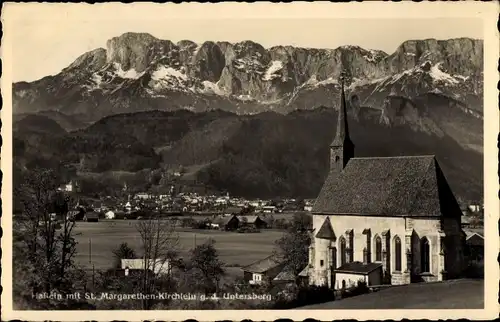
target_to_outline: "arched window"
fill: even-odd
[[[338,162],[340,158],[339,156],[335,156],[335,161]]]
[[[401,241],[399,237],[397,235],[395,238],[395,248],[394,246],[395,252],[395,271],[401,271],[402,269],[402,250]]]
[[[428,239],[425,236],[421,241],[420,254],[421,252],[421,272],[429,272],[430,270],[430,247]]]
[[[382,238],[381,240],[380,236],[376,236],[375,239],[375,261],[380,262],[382,261]]]
[[[341,263],[340,261],[340,266],[344,265],[346,262],[346,241],[344,237],[340,237],[339,241],[340,247],[340,257]]]

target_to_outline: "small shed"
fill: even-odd
[[[242,268],[244,275],[244,279],[252,285],[257,285],[265,283],[271,283],[276,276],[282,271],[284,265],[278,262],[275,258],[276,257],[272,255],[260,260],[255,262],[247,266]]]
[[[290,270],[285,268],[272,280],[273,284],[282,284],[295,283],[297,276]]]
[[[310,266],[308,264],[298,275],[298,284],[304,286],[309,285],[309,270]]]
[[[228,231],[237,229],[240,223],[238,217],[234,215],[232,215],[228,216],[218,217],[215,221],[215,223],[217,223],[219,228]]]
[[[85,213],[84,217],[84,221],[91,222],[97,222],[99,221],[99,217],[98,213],[92,211],[90,212]]]
[[[354,262],[347,263],[334,270],[335,276],[335,289],[344,289],[354,287],[361,281],[365,282],[367,286],[374,285],[382,285],[382,263],[365,263],[356,261]]]
[[[258,229],[267,227],[267,225],[266,221],[265,221],[258,216],[253,215],[255,216],[249,215],[251,216],[239,216],[238,218],[241,225],[252,226]]]
[[[480,234],[478,232],[470,231],[465,231],[466,237],[466,251],[469,258],[471,260],[479,261],[483,260],[484,256],[484,237]]]

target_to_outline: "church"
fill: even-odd
[[[463,250],[464,234],[461,228],[461,210],[435,157],[431,156],[354,157],[355,145],[350,139],[343,80],[341,80],[341,101],[335,138],[330,146],[330,170],[311,211],[313,216],[312,240],[309,250],[309,264],[303,272],[309,278],[309,284],[339,289],[356,285],[360,279],[369,285],[392,284],[405,284],[417,282],[430,282],[459,277],[463,270],[464,260]]]

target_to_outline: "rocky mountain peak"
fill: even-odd
[[[196,48],[198,45],[194,42],[190,40],[179,40],[176,45],[180,48],[182,49],[187,48]]]
[[[466,38],[455,38],[457,39],[441,40],[432,39],[420,40],[409,40],[402,43],[393,54],[388,57],[389,69],[394,72],[400,72],[426,61],[430,61],[435,63],[442,62],[442,67],[452,73],[464,76],[471,76],[476,74],[482,70],[483,54],[483,44],[482,40]]]
[[[350,75],[349,91],[358,97],[360,106],[380,110],[387,96],[400,96],[412,101],[428,93],[438,94],[463,104],[453,104],[482,113],[482,41],[465,38],[445,40],[410,40],[403,43],[390,55],[381,50],[365,49],[358,46],[342,46],[332,49],[305,48],[290,46],[275,46],[267,49],[254,41],[248,40],[236,43],[207,41],[199,44],[189,40],[178,41],[162,40],[145,33],[126,33],[108,40],[106,49],[100,48],[82,55],[58,75],[47,77],[35,82],[14,84],[14,105],[22,111],[54,109],[68,113],[95,113],[99,116],[145,109],[185,109],[200,111],[216,108],[243,113],[252,113],[270,110],[286,113],[298,109],[313,109],[320,105],[329,106],[338,104],[338,77],[343,69]]]
[[[153,61],[171,53],[173,48],[177,48],[170,40],[160,40],[147,33],[126,33],[120,36],[112,38],[107,41],[107,62],[118,63],[123,71],[128,71],[132,69],[139,73],[145,71]]]
[[[83,54],[77,58],[74,62],[64,69],[63,68],[63,72],[65,72],[74,69],[82,69],[86,70],[90,72],[94,72],[102,68],[106,63],[106,49],[102,48],[98,48]]]

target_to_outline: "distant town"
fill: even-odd
[[[174,185],[170,187],[169,193],[160,194],[149,192],[127,193],[127,184],[124,185],[122,197],[114,197],[108,196],[98,199],[83,196],[79,197],[79,187],[77,181],[71,181],[61,186],[58,190],[75,196],[77,202],[74,211],[70,213],[78,220],[83,220],[85,213],[90,214],[94,213],[101,219],[141,219],[141,214],[145,211],[161,216],[186,215],[239,215],[284,213],[300,211],[311,212],[315,199],[285,198],[263,199],[250,199],[232,196],[228,193],[212,194],[205,195],[195,192],[176,192]],[[483,219],[476,216],[484,211],[484,203],[476,201],[461,202],[461,209],[463,213],[462,223],[464,227],[482,227]],[[85,216],[86,220],[91,217]]]
[[[128,194],[126,184],[121,198],[108,196],[98,199],[79,196],[77,183],[72,181],[61,186],[58,190],[75,196],[76,200],[75,209],[69,213],[77,220],[93,221],[92,218],[107,219],[140,219],[145,212],[158,216],[201,215],[242,215],[269,214],[302,211],[311,211],[314,200],[310,199],[248,199],[232,196],[228,193],[216,195],[215,194],[205,195],[194,192],[176,192],[172,185],[169,193],[159,194],[148,192],[143,192]]]

